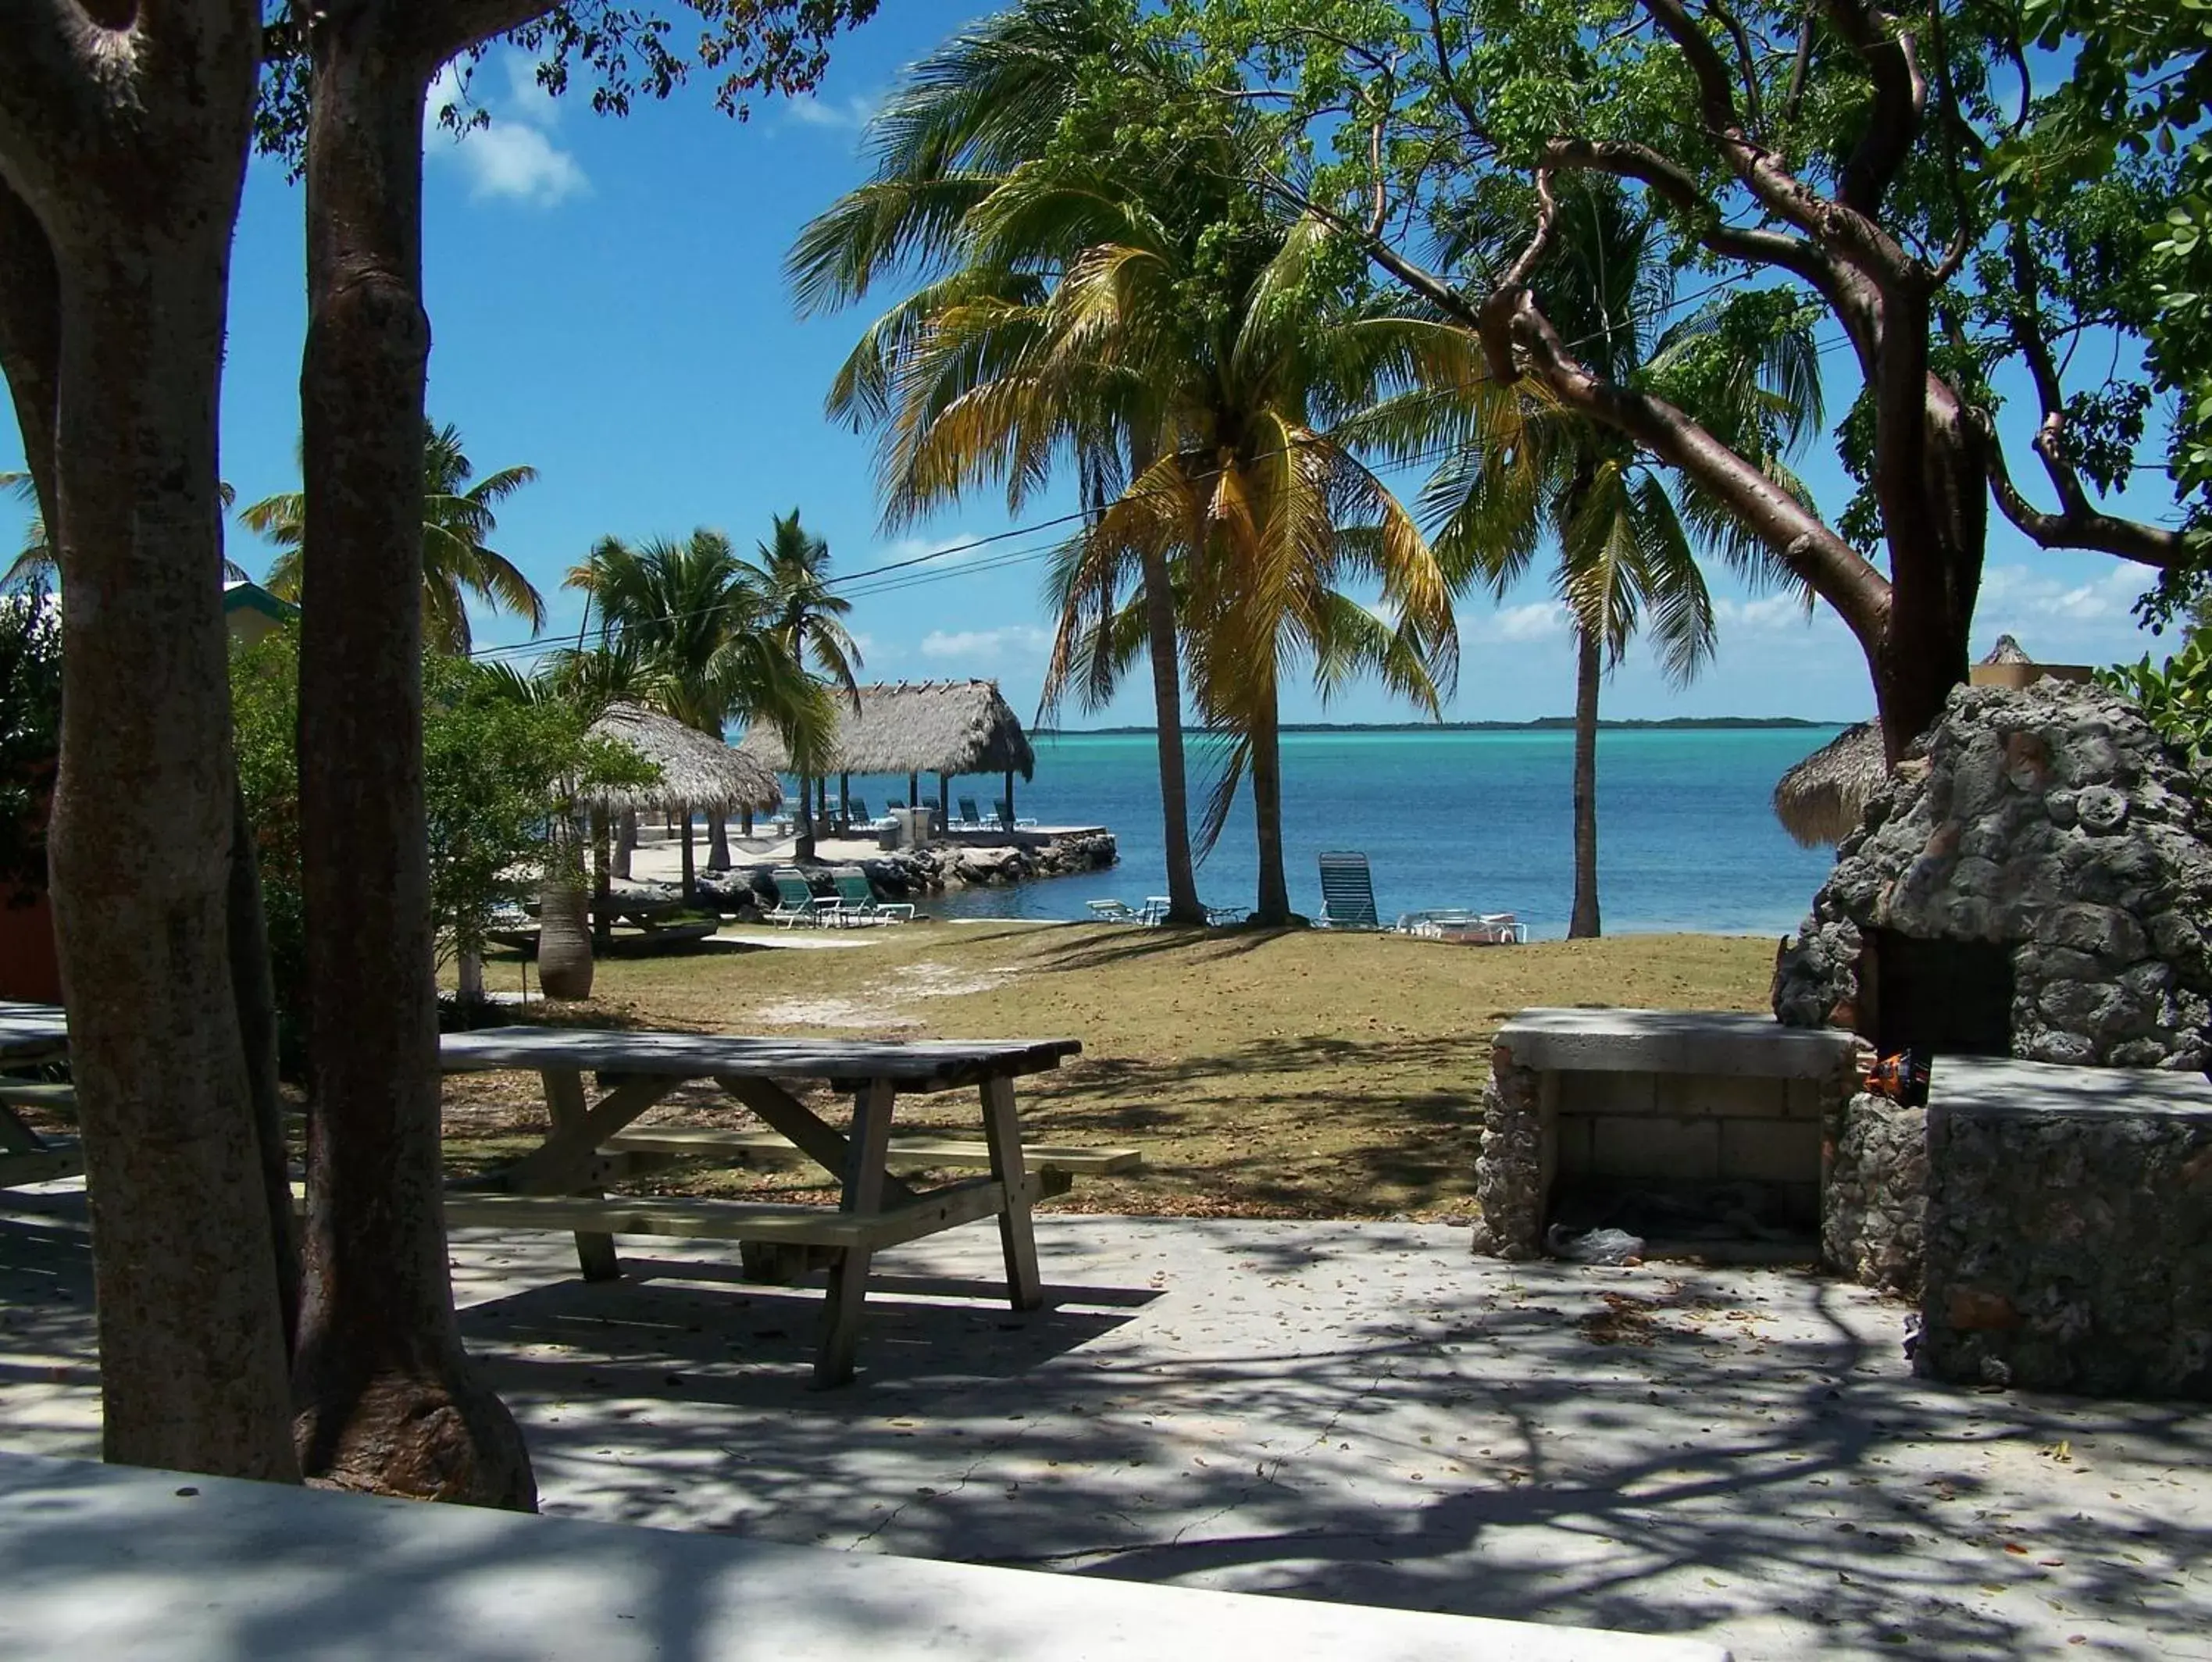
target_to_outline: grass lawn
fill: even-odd
[[[1131,1177],[1083,1180],[1052,1209],[1193,1215],[1438,1218],[1468,1211],[1492,1033],[1523,1006],[1573,1004],[1763,1010],[1773,947],[1765,938],[1654,935],[1505,948],[1463,948],[1388,935],[1143,930],[1124,926],[923,924],[849,936],[866,946],[805,950],[720,945],[687,955],[602,961],[592,1002],[554,1007],[562,1022],[738,1032],[790,1031],[858,1038],[1074,1036],[1085,1048],[1075,1064],[1019,1084],[1025,1136],[1035,1141],[1142,1146],[1149,1168]],[[534,1075],[450,1077],[447,1082],[448,1160],[460,1172],[518,1153],[542,1133],[544,1113]],[[738,1171],[677,1167],[643,1186],[666,1192],[828,1197],[815,1169]],[[976,1136],[972,1099],[963,1094],[901,1100],[901,1125],[955,1124]],[[647,1118],[750,1125],[745,1112],[702,1090],[671,1101]],[[515,962],[495,959],[487,969],[493,987],[516,985]]]

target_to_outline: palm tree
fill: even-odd
[[[598,603],[601,646],[630,651],[657,679],[655,705],[679,721],[720,739],[731,719],[769,719],[783,731],[795,759],[817,757],[834,717],[825,692],[789,649],[752,568],[738,557],[726,534],[702,527],[682,543],[657,538],[635,546],[614,536],[603,538],[565,580]],[[696,896],[690,814],[682,813],[683,889],[687,903]]]
[[[1316,278],[1316,238],[1291,230],[1243,180],[1247,129],[1236,117],[1200,117],[1177,155],[1111,155],[1015,143],[1052,130],[1039,121],[985,123],[963,75],[1058,96],[1029,39],[1089,14],[1076,3],[1036,6],[984,26],[967,58],[942,58],[890,116],[908,120],[915,100],[958,96],[989,166],[963,169],[941,140],[922,148],[935,176],[876,180],[810,227],[792,261],[803,301],[848,297],[914,248],[927,246],[940,277],[872,325],[832,388],[831,412],[880,429],[886,520],[896,525],[947,502],[976,482],[1002,481],[1017,513],[1065,455],[1074,459],[1089,522],[1061,552],[1053,585],[1061,615],[1045,698],[1103,699],[1142,645],[1153,667],[1170,848],[1185,834],[1176,666],[1178,632],[1190,656],[1194,702],[1235,736],[1200,834],[1202,848],[1220,834],[1241,778],[1251,773],[1261,870],[1256,918],[1278,924],[1291,916],[1281,851],[1279,688],[1286,668],[1309,660],[1326,695],[1366,669],[1432,713],[1456,652],[1447,584],[1412,518],[1340,439],[1333,426],[1438,351],[1458,364],[1473,358],[1463,337],[1433,323],[1357,313]],[[1339,586],[1348,579],[1377,584],[1395,621],[1383,623]],[[1178,911],[1200,917],[1188,870],[1170,854]],[[1164,69],[1106,94],[1159,102]]]
[[[426,423],[424,456],[424,562],[423,627],[426,645],[433,651],[460,656],[471,651],[472,634],[466,602],[471,596],[494,611],[504,610],[526,620],[534,634],[544,627],[544,599],[516,566],[489,545],[497,529],[496,506],[538,477],[532,466],[509,467],[477,481],[457,427],[431,428]],[[271,592],[295,603],[301,598],[305,498],[295,491],[272,495],[242,510],[241,523],[279,546],[264,582]]]
[[[778,633],[790,658],[804,664],[810,655],[823,681],[859,708],[856,670],[865,667],[861,652],[842,620],[851,613],[851,602],[834,593],[829,586],[829,546],[824,539],[803,530],[796,507],[789,515],[774,517],[772,540],[757,545],[758,558],[753,567],[767,602],[770,628]],[[798,854],[802,859],[813,856],[811,816],[803,813]],[[802,810],[807,780],[801,775]],[[821,787],[826,812],[826,775]]]
[[[1449,559],[1477,573],[1500,597],[1523,576],[1547,537],[1559,554],[1553,582],[1572,626],[1577,658],[1573,788],[1574,895],[1569,937],[1595,937],[1601,932],[1597,870],[1596,744],[1601,681],[1620,664],[1639,628],[1649,628],[1663,674],[1683,686],[1711,658],[1717,639],[1712,602],[1697,554],[1700,543],[1757,587],[1795,580],[1717,502],[1685,481],[1668,479],[1619,434],[1532,400],[1516,423],[1485,425],[1441,465],[1425,493],[1425,505],[1443,519],[1436,541]],[[1764,464],[1784,488],[1802,493],[1785,462],[1822,423],[1817,352],[1805,306],[1782,292],[1747,293],[1715,301],[1662,331],[1656,325],[1674,309],[1673,273],[1661,224],[1613,185],[1600,183],[1577,188],[1565,201],[1556,251],[1534,279],[1543,306],[1583,361],[1607,379],[1655,386]],[[1487,221],[1479,217],[1471,237],[1480,258]]]
[[[1016,169],[1043,155],[1080,95],[1085,68],[1113,48],[1113,11],[1090,0],[1031,0],[963,29],[916,66],[870,124],[875,175],[805,227],[786,264],[803,314],[831,310],[860,299],[884,279],[915,274],[929,281],[871,326],[840,373],[827,402],[831,413],[864,428],[890,419],[896,365],[945,306],[1037,300],[1044,288],[1032,270],[981,270],[973,261],[965,219]],[[1201,925],[1206,913],[1198,898],[1189,833],[1176,612],[1165,560],[1146,549],[1136,577],[1142,628],[1115,663],[1117,676],[1140,652],[1150,659],[1170,923]],[[1087,507],[1097,511],[1116,482],[1150,464],[1145,442],[1104,407],[1068,425]],[[1040,717],[1048,714],[1067,685],[1059,676],[1048,680]],[[893,500],[889,521],[911,515],[913,506]],[[1036,259],[1006,262],[1024,266],[1050,262],[1050,250],[1032,250]]]

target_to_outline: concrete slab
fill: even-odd
[[[1540,1071],[1645,1071],[1783,1078],[1822,1078],[1850,1062],[1857,1040],[1849,1033],[1785,1027],[1768,1016],[1729,1012],[1534,1007],[1522,1011],[1498,1028],[1495,1041],[1521,1066]]]
[[[637,1242],[623,1283],[584,1285],[564,1239],[461,1234],[452,1253],[469,1344],[526,1430],[548,1511],[574,1517],[1096,1577],[1697,1637],[1750,1662],[1907,1656],[1949,1662],[2066,1658],[2212,1659],[2212,1410],[1948,1388],[1912,1378],[1905,1355],[1908,1307],[1857,1288],[1790,1271],[1515,1265],[1472,1258],[1451,1226],[1058,1216],[1038,1220],[1048,1307],[1020,1316],[999,1301],[992,1232],[954,1231],[879,1258],[860,1384],[839,1393],[805,1388],[817,1293],[742,1285],[707,1243]],[[80,1457],[97,1452],[96,1355],[81,1198],[0,1195],[0,1446]]]
[[[708,1662],[741,1659],[989,1659],[989,1662],[1133,1662],[1259,1647],[1275,1662],[1729,1662],[1725,1652],[1704,1644],[1453,1617],[1152,1586],[403,1501],[175,1473],[0,1453],[0,1560],[9,1566],[8,1597],[0,1601],[0,1652],[13,1656],[133,1657],[194,1662],[366,1656],[602,1662],[678,1656]]]
[[[2048,1115],[2177,1115],[2212,1118],[2212,1084],[2203,1075],[2161,1070],[2070,1066],[2006,1058],[1957,1056],[1939,1058],[1931,1067],[1929,1091],[1930,1119],[1957,1113],[1986,1114],[2019,1112]]]

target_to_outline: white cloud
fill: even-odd
[[[918,647],[923,656],[936,659],[964,659],[983,664],[995,664],[1009,657],[1034,657],[1048,651],[1053,639],[1051,631],[1039,627],[1018,625],[993,629],[950,632],[934,629],[923,638]]]
[[[1721,628],[1753,632],[1768,632],[1806,628],[1820,614],[1816,612],[1809,618],[1802,601],[1795,596],[1782,594],[1747,600],[1720,599],[1714,603],[1715,619]]]
[[[823,130],[856,131],[864,129],[875,112],[875,100],[854,94],[842,100],[824,100],[811,95],[788,100],[784,107],[791,121],[799,124]]]
[[[2088,581],[2070,585],[2022,566],[1993,566],[1985,571],[1981,593],[1986,617],[1999,613],[2008,618],[2047,618],[2073,622],[2115,622],[2127,619],[2135,597],[2151,584],[2145,571],[2121,562]]]
[[[467,177],[471,197],[504,199],[545,208],[588,191],[588,180],[574,155],[556,144],[549,132],[557,118],[558,103],[536,84],[534,63],[520,54],[509,54],[504,63],[507,87],[503,95],[483,102],[490,124],[457,135],[441,129],[441,113],[450,107],[464,116],[479,88],[465,84],[455,64],[446,65],[431,85],[425,108],[425,144],[428,154],[458,164]]]
[[[1501,640],[1520,642],[1548,640],[1566,633],[1567,621],[1565,608],[1557,602],[1543,602],[1500,609],[1478,624],[1478,634]]]

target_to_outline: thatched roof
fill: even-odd
[[[1846,728],[1833,739],[1787,771],[1778,784],[1771,798],[1774,811],[1786,830],[1803,847],[1835,844],[1858,826],[1871,797],[1887,779],[1887,768],[1881,731],[1874,722],[1861,722]]]
[[[1020,772],[1026,779],[1034,773],[1034,753],[1022,725],[994,682],[975,680],[869,685],[858,688],[859,707],[841,695],[838,700],[839,725],[825,771],[836,773],[896,774],[926,772],[948,774]],[[788,771],[788,755],[779,734],[765,724],[755,724],[738,749],[777,772]]]
[[[1789,769],[1777,785],[1771,799],[1774,811],[1786,830],[1802,846],[1833,846],[1858,826],[1873,792],[1883,784],[1888,774],[1881,735],[1875,723],[1857,723],[1847,728],[1827,744]],[[2002,633],[1980,664],[2021,664],[2034,662],[2012,635]]]
[[[684,807],[717,811],[773,810],[782,803],[781,786],[774,772],[753,757],[659,713],[635,704],[616,703],[590,725],[590,736],[626,743],[662,769],[660,780],[649,786],[601,791],[586,798],[594,804],[617,810]]]

